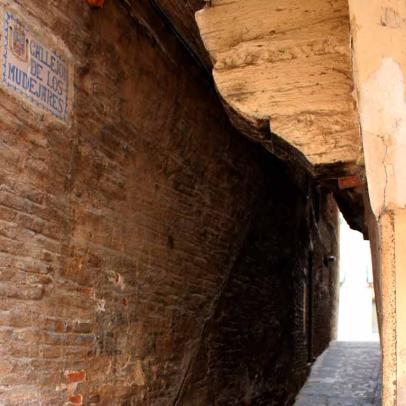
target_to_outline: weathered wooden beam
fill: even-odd
[[[265,120],[268,124],[268,132],[276,134],[303,154],[317,173],[324,173],[326,164],[329,172],[336,171],[337,176],[355,174],[362,163],[362,154],[357,113],[352,93],[353,89],[348,5],[346,0],[291,0],[287,1],[251,0],[216,0],[197,13],[196,17],[202,38],[213,62],[213,74],[219,93],[230,108],[251,124],[251,128],[240,128],[243,132],[255,138],[257,123]]]

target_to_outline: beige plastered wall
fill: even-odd
[[[406,209],[406,114],[405,91],[406,56],[406,2],[391,0],[349,0],[352,37],[353,43],[353,64],[363,143],[370,200],[373,213],[378,222],[378,244],[373,245],[373,250],[379,250],[381,296],[382,302],[381,333],[383,352],[383,405],[406,405]]]

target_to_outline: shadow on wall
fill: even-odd
[[[287,405],[292,403],[295,395],[303,384],[308,374],[308,361],[319,355],[328,345],[334,334],[338,275],[336,266],[326,265],[323,259],[329,254],[336,255],[337,243],[337,209],[332,195],[324,191],[317,193],[314,188],[310,198],[294,183],[283,164],[269,156],[266,171],[269,175],[262,195],[258,196],[258,209],[250,224],[247,237],[216,302],[213,312],[205,327],[196,356],[192,361],[179,394],[179,405],[228,405],[232,404],[261,405]],[[310,274],[312,274],[312,302],[308,300],[310,293]],[[314,252],[310,250],[310,237],[313,242]],[[308,310],[311,302],[312,312]]]

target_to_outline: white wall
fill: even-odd
[[[338,340],[353,341],[365,341],[378,340],[378,334],[374,334],[372,326],[373,310],[372,301],[374,296],[373,289],[370,284],[372,284],[372,269],[369,242],[363,240],[362,234],[350,229],[344,219],[340,215],[340,297],[338,331]]]

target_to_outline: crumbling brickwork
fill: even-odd
[[[108,1],[102,10],[91,9],[85,1],[26,0],[13,2],[34,22],[52,32],[71,51],[74,62],[73,116],[68,125],[58,123],[23,101],[0,90],[0,340],[0,405],[153,405],[270,404],[268,400],[290,402],[306,375],[309,352],[308,266],[320,273],[325,255],[336,255],[336,210],[330,196],[322,192],[319,220],[315,216],[314,183],[304,173],[287,168],[258,146],[241,137],[231,126],[211,83],[146,2],[130,12],[118,1]],[[334,267],[312,285],[318,310],[329,320],[334,309]],[[330,324],[313,324],[313,342],[324,336],[318,352],[331,338]],[[330,243],[322,245],[317,235],[328,223],[331,227],[323,235]],[[309,263],[312,250],[319,254]]]

